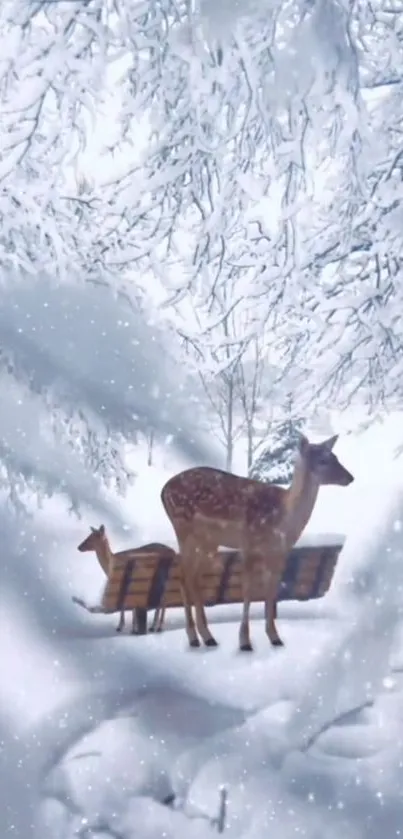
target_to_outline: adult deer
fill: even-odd
[[[121,551],[114,554],[112,553],[104,524],[97,529],[92,527],[89,535],[78,547],[78,551],[83,552],[87,552],[91,551],[95,552],[99,563],[107,577],[109,578],[112,568],[114,558],[133,559],[152,556],[157,561],[162,556],[176,555],[175,551],[162,543],[150,543],[140,547]],[[158,632],[162,631],[165,612],[165,608],[162,607],[155,610],[153,621],[149,631],[152,632]],[[121,632],[125,625],[125,614],[123,609],[120,614],[119,622],[116,628],[116,632]],[[135,634],[137,630],[136,612],[133,609],[132,616],[132,633]]]
[[[172,478],[164,485],[161,495],[163,505],[175,531],[178,542],[185,598],[186,630],[191,648],[200,646],[197,631],[207,647],[218,645],[208,628],[203,601],[203,573],[207,563],[211,563],[220,546],[239,550],[243,560],[243,610],[239,633],[239,646],[242,651],[252,651],[249,627],[249,614],[253,588],[258,572],[262,575],[264,589],[266,633],[273,646],[283,646],[275,625],[277,591],[286,558],[307,524],[313,511],[320,486],[327,485],[348,486],[354,480],[352,475],[343,467],[332,450],[338,438],[337,435],[319,444],[311,444],[306,437],[301,436],[291,485],[286,488],[241,477],[211,467],[195,467],[182,472]],[[191,606],[196,606],[194,623]]]

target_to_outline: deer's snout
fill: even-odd
[[[344,471],[341,484],[344,486],[348,486],[349,485],[354,481],[354,477],[351,473],[346,470],[344,470]]]

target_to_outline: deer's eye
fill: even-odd
[[[318,460],[319,464],[324,465],[325,465],[329,464],[332,458],[332,456],[331,452],[324,451],[320,453]]]

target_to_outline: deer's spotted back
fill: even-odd
[[[267,485],[208,467],[198,467],[181,473],[168,481],[162,492],[162,500],[168,514],[189,522],[197,515],[207,519],[242,520],[250,525],[255,522],[261,524],[273,522],[280,518],[284,490],[278,487]]]

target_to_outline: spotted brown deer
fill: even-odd
[[[355,479],[343,466],[332,451],[339,435],[337,435],[319,444],[311,444],[306,437],[301,436],[291,485],[287,488],[241,477],[210,467],[191,468],[172,477],[163,487],[161,497],[164,508],[172,524],[178,541],[185,602],[186,630],[191,648],[200,646],[199,633],[205,645],[210,647],[218,646],[208,627],[203,600],[203,574],[208,564],[212,562],[220,546],[239,550],[243,561],[243,610],[239,633],[239,646],[242,651],[251,651],[249,616],[253,587],[260,573],[264,590],[266,633],[273,647],[284,645],[276,629],[276,596],[286,557],[299,538],[312,514],[320,486],[326,485],[347,486]],[[193,604],[195,608],[195,623],[192,611]]]
[[[104,525],[102,525],[97,529],[92,527],[89,535],[78,547],[78,551],[83,552],[95,551],[98,561],[107,577],[109,578],[112,568],[114,558],[127,559],[127,560],[155,557],[156,563],[160,557],[176,556],[175,550],[161,543],[150,543],[137,548],[128,549],[113,554],[111,550]],[[165,608],[160,606],[155,612],[152,624],[149,630],[151,632],[158,632],[162,631],[165,612]],[[116,632],[121,632],[125,625],[125,617],[124,610],[121,610],[119,622],[116,628]],[[133,609],[132,616],[132,633],[135,634],[137,630],[136,612]]]

